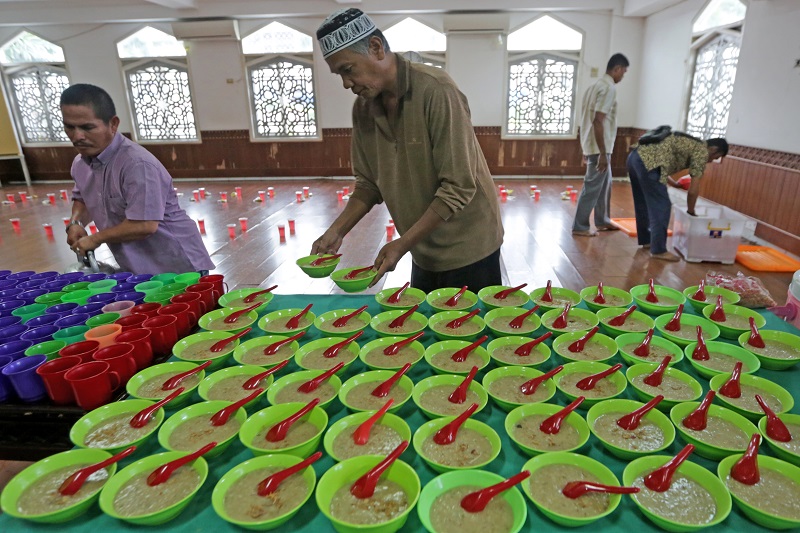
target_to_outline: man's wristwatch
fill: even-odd
[[[65,230],[68,234],[70,228],[74,225],[77,225],[85,229],[85,227],[83,223],[78,220],[70,220],[68,224],[66,226]]]

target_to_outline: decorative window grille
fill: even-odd
[[[385,37],[392,51],[398,53],[410,61],[422,63],[439,68],[445,68],[446,37],[444,33],[439,32],[412,18],[408,17],[383,31]]]
[[[24,31],[0,48],[0,63],[7,77],[13,110],[20,126],[24,143],[68,142],[69,140],[63,129],[62,118],[59,103],[61,92],[69,86],[69,80],[65,67],[65,60],[62,48],[31,33]]]

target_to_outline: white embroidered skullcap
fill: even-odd
[[[338,11],[327,17],[317,31],[316,35],[321,47],[324,59],[370,34],[376,29],[374,22],[358,8],[346,8]]]

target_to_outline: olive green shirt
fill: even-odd
[[[700,178],[704,172],[708,159],[707,145],[705,141],[681,135],[672,134],[662,141],[655,144],[639,145],[637,151],[645,167],[649,171],[660,167],[661,183],[667,183],[667,177],[683,169],[688,169],[692,178]]]
[[[379,97],[373,100],[358,98],[353,107],[352,165],[356,181],[353,196],[371,207],[385,201],[396,228],[402,234],[414,225],[430,206],[444,221],[411,250],[413,261],[427,271],[442,272],[467,266],[488,256],[500,248],[503,238],[503,229],[494,184],[473,128],[467,100],[446,72],[441,69],[408,61],[395,54],[398,64],[398,109],[396,118],[389,120]]]

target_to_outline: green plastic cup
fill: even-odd
[[[171,284],[166,284],[161,287],[158,292],[163,293],[170,292],[168,293],[179,294],[185,292],[187,285],[183,283],[169,283]]]
[[[21,321],[24,323],[31,319],[43,315],[48,305],[40,303],[35,303],[33,304],[27,305],[14,309],[11,314],[14,316],[20,317]]]
[[[174,294],[172,293],[164,293],[158,292],[153,294],[148,295],[144,298],[144,302],[149,303],[158,303],[162,305],[166,305],[170,303],[170,300]]]
[[[79,305],[86,305],[88,298],[92,295],[91,291],[87,290],[75,290],[67,292],[62,296],[61,301],[64,303],[76,303]]]
[[[60,350],[66,346],[66,343],[62,340],[51,340],[32,346],[25,351],[25,356],[42,355],[46,356],[48,361],[57,357]]]
[[[176,275],[173,280],[174,283],[182,283],[188,286],[197,283],[200,277],[201,277],[199,272],[188,272]]]
[[[159,274],[153,276],[150,281],[158,281],[166,285],[172,283],[178,274],[172,272],[163,273]]]
[[[97,315],[90,318],[86,321],[85,325],[91,328],[99,326],[113,323],[120,318],[120,313],[102,313],[104,314]]]
[[[90,326],[83,326],[74,326],[61,329],[53,334],[53,340],[58,340],[63,341],[67,346],[85,340],[85,333],[91,329]]]
[[[35,298],[34,302],[44,304],[48,307],[62,303],[61,299],[65,292],[60,291],[56,292],[51,292],[40,296]]]
[[[113,287],[117,285],[117,280],[111,279],[105,279],[90,283],[87,288],[93,295],[96,294],[110,292]]]
[[[83,290],[87,290],[87,289],[90,284],[89,282],[77,282],[65,286],[62,289],[63,292],[71,292]]]
[[[163,282],[150,280],[151,281],[142,282],[134,286],[134,291],[141,292],[148,296],[158,291],[164,284]]]

